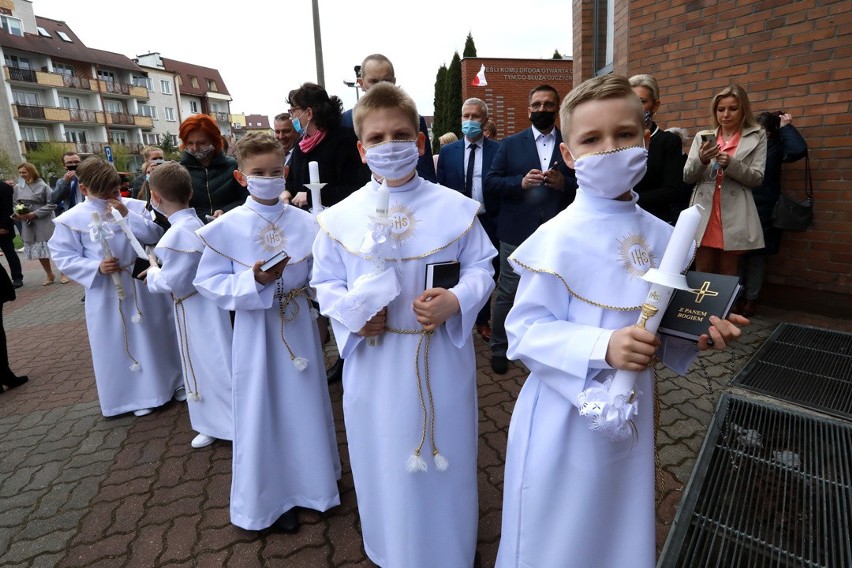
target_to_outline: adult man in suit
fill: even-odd
[[[485,201],[483,189],[483,181],[499,148],[499,143],[484,137],[483,126],[488,121],[488,105],[479,98],[469,98],[462,105],[462,129],[464,136],[462,140],[443,146],[440,151],[437,170],[438,183],[456,190],[480,202],[478,218],[495,247],[499,246],[494,216],[497,211],[489,211],[491,204]],[[477,316],[476,329],[485,341],[489,341],[492,334],[489,322],[491,314],[491,302],[487,302]],[[499,260],[495,257],[495,273],[499,268]]]
[[[504,326],[506,317],[513,304],[519,278],[507,261],[513,251],[542,224],[552,218],[574,200],[577,185],[573,171],[567,168],[559,153],[559,146],[562,141],[561,134],[555,126],[555,119],[560,100],[557,90],[548,85],[540,85],[530,92],[528,114],[532,126],[502,141],[485,180],[485,198],[499,203],[497,218],[497,233],[499,244],[500,275],[492,318],[491,359],[492,370],[500,375],[508,369],[506,354],[508,343]]]
[[[370,54],[364,60],[360,68],[358,83],[364,92],[368,91],[372,86],[380,82],[388,82],[392,84],[396,84],[395,72],[392,62],[385,56],[381,54]],[[433,158],[427,125],[423,116],[419,116],[420,130],[426,138],[427,142],[423,153],[418,160],[417,171],[419,176],[435,183],[436,177]],[[340,124],[349,128],[353,128],[352,109],[343,113]]]
[[[5,256],[10,268],[12,286],[19,289],[23,284],[22,266],[18,255],[15,249],[13,240],[15,235],[15,225],[11,217],[14,212],[14,206],[13,202],[14,192],[14,188],[6,182],[0,181],[0,248]],[[2,366],[0,366],[0,372],[2,372]]]
[[[285,112],[279,114],[274,117],[274,135],[276,139],[280,144],[284,150],[285,154],[285,166],[289,164],[295,145],[298,141],[299,137],[294,128],[289,113]]]
[[[83,196],[80,192],[76,174],[76,170],[81,161],[80,157],[76,152],[68,151],[63,154],[62,159],[66,172],[62,177],[58,179],[51,194],[51,202],[57,206],[56,216],[60,215],[64,210],[68,210],[83,200]]]

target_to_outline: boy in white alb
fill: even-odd
[[[229,314],[198,293],[193,283],[204,246],[195,233],[203,224],[189,203],[192,193],[191,179],[188,171],[176,162],[169,162],[153,170],[148,181],[151,202],[154,208],[168,217],[170,227],[156,245],[155,253],[163,265],[161,270],[153,258],[145,279],[148,290],[154,293],[169,294],[174,302],[174,315],[192,428],[199,433],[191,442],[192,448],[201,448],[209,445],[217,439],[233,440],[233,424],[231,370],[232,329]]]
[[[497,568],[531,568],[613,566],[652,567],[655,562],[653,359],[660,343],[655,335],[634,325],[651,286],[640,277],[660,262],[673,228],[638,207],[633,187],[646,172],[648,132],[644,128],[642,105],[625,78],[609,75],[588,80],[570,92],[561,106],[562,154],[567,165],[576,171],[579,188],[574,203],[531,236],[509,258],[520,275],[518,295],[506,323],[510,358],[522,360],[532,372],[520,392],[510,424],[505,477],[502,531]],[[578,394],[612,376],[617,369],[641,372],[637,384],[639,414],[633,418],[636,440],[614,441],[591,427],[578,410]],[[695,347],[681,343],[679,350],[660,351],[663,362],[685,369],[699,349],[706,349],[711,337],[717,350],[740,335],[739,326],[749,321],[733,315],[730,322],[711,317],[712,326]]]
[[[49,243],[52,258],[61,272],[85,288],[85,306],[87,327],[100,406],[105,417],[130,412],[142,416],[173,398],[183,399],[180,362],[169,300],[163,296],[150,294],[143,283],[130,275],[137,256],[127,237],[109,214],[113,208],[122,214],[134,235],[142,241],[155,242],[164,232],[146,215],[144,202],[119,196],[120,177],[113,166],[99,157],[89,157],[76,169],[80,191],[87,199],[54,220],[56,229]],[[101,242],[92,239],[92,235],[106,239],[114,259],[106,260]],[[93,226],[93,214],[97,214],[102,231]]]
[[[369,89],[353,110],[360,154],[373,173],[373,181],[318,216],[321,229],[314,246],[313,282],[322,313],[330,317],[345,365],[343,373],[345,423],[365,549],[372,561],[385,568],[472,567],[477,538],[478,511],[476,466],[478,425],[474,352],[471,331],[478,312],[494,288],[491,258],[497,254],[477,218],[479,203],[452,190],[420,178],[415,172],[424,141],[415,104],[401,89],[384,82]],[[425,288],[427,265],[441,262],[459,262],[460,273],[454,286]],[[378,250],[386,262],[375,262]],[[389,246],[366,246],[383,241]]]
[[[279,200],[284,187],[282,147],[270,134],[251,133],[237,143],[238,170],[233,175],[251,193],[245,204],[236,208],[196,232],[205,245],[194,283],[198,290],[222,309],[235,311],[232,364],[234,431],[231,501],[231,522],[247,530],[262,530],[274,524],[280,531],[293,532],[298,529],[297,506],[323,511],[340,504],[336,480],[340,478],[340,467],[322,350],[311,308],[308,281],[312,264],[311,245],[318,229],[312,215]],[[284,251],[289,257],[263,269],[262,264]]]

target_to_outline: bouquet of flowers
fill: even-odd
[[[29,206],[22,202],[18,202],[14,207],[14,213],[20,216],[30,213]]]

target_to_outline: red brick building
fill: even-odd
[[[734,81],[747,89],[754,112],[782,109],[794,115],[794,124],[808,141],[815,192],[815,225],[805,233],[785,233],[779,255],[770,258],[764,297],[790,306],[852,314],[852,104],[852,4],[847,0],[789,2],[785,0],[631,0],[573,0],[574,85],[598,73],[612,72],[628,76],[639,73],[653,74],[660,84],[662,105],[657,116],[662,127],[686,127],[691,134],[710,125],[710,106],[713,95]],[[800,195],[804,189],[804,161],[784,165],[784,190]]]
[[[520,131],[530,126],[528,118],[528,96],[530,90],[542,84],[550,84],[563,96],[573,87],[573,67],[571,59],[550,59],[466,58],[461,61],[462,67],[462,100],[472,97],[480,98],[489,105],[490,119],[495,122],[500,139]],[[475,86],[471,83],[483,67],[487,85],[483,86]]]

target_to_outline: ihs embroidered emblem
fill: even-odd
[[[419,222],[409,208],[401,204],[396,204],[389,208],[388,215],[392,222],[391,229],[392,237],[399,243],[407,239],[415,234],[416,226]]]
[[[619,241],[619,255],[621,263],[628,274],[635,277],[640,278],[651,268],[657,266],[657,261],[656,257],[648,245],[643,236],[636,234],[631,234]]]
[[[259,245],[265,252],[272,253],[276,253],[284,247],[285,239],[283,229],[274,224],[266,224],[259,232],[256,238]]]

